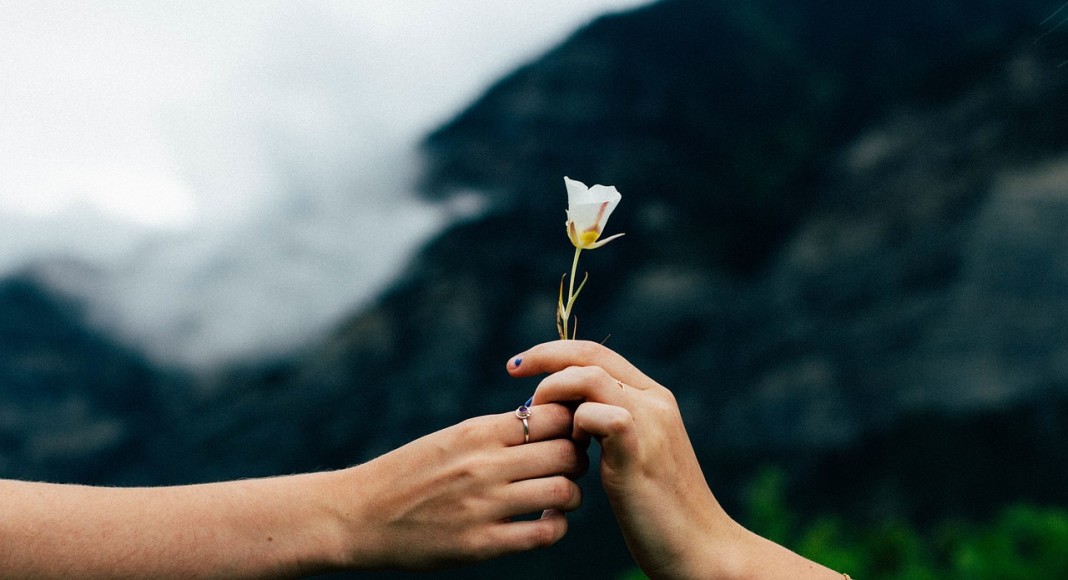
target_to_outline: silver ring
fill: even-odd
[[[521,405],[515,412],[516,416],[522,421],[524,434],[524,443],[529,443],[529,428],[528,419],[531,415],[531,409],[525,405]]]

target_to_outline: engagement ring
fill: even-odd
[[[529,443],[529,430],[528,419],[531,414],[531,409],[526,405],[521,405],[515,412],[516,416],[522,421],[524,434],[524,443]]]

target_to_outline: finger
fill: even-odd
[[[540,519],[506,522],[499,523],[493,533],[493,545],[497,555],[530,550],[550,546],[563,538],[567,531],[568,525],[565,514],[558,510],[545,510]]]
[[[634,465],[635,461],[641,461],[641,446],[639,440],[638,425],[634,423],[634,418],[630,412],[622,407],[597,403],[583,403],[575,412],[575,437],[596,437],[601,445],[601,483],[605,484],[609,482],[610,473],[616,476],[627,473]]]
[[[588,367],[570,367],[550,375],[540,383],[534,394],[534,401],[539,404],[554,403],[564,403],[572,401],[594,401],[621,406],[626,404],[626,386],[601,368],[594,366]]]
[[[636,427],[634,416],[625,408],[618,406],[594,402],[587,402],[579,406],[575,413],[574,429],[581,431],[585,434],[602,439],[632,440],[636,443]]]
[[[649,458],[642,453],[642,443],[638,425],[630,411],[622,407],[597,403],[583,403],[575,412],[575,436],[595,437],[601,443],[601,483],[612,498],[619,493],[634,493],[634,482],[640,481],[643,473],[647,467]],[[637,481],[632,476],[636,473],[640,475]]]
[[[573,417],[571,409],[565,406],[556,404],[545,404],[530,407],[526,418],[526,431],[521,417],[514,411],[499,414],[492,417],[494,429],[497,435],[497,440],[508,446],[512,446],[565,437],[570,435]]]
[[[577,340],[559,340],[538,345],[510,359],[506,367],[507,371],[514,377],[526,377],[540,374],[557,372],[571,366],[599,366],[628,385],[640,389],[648,388],[656,384],[622,356],[604,346],[594,342]]]
[[[585,402],[576,409],[574,423],[574,437],[593,436],[600,441],[602,448],[602,458],[615,470],[625,469],[637,455],[639,450],[638,431],[634,416],[626,408],[594,402]]]
[[[501,517],[513,517],[549,509],[553,509],[565,512],[573,511],[582,505],[582,495],[580,487],[574,482],[564,476],[553,476],[544,478],[532,479],[515,482],[507,486],[505,500],[502,504],[507,513],[501,513]]]
[[[588,465],[588,458],[584,446],[580,446],[568,439],[555,439],[550,441],[536,442],[525,445],[509,448],[507,462],[501,469],[501,477],[508,481],[518,481],[560,474],[576,479],[586,472]]]

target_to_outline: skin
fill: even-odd
[[[423,437],[365,464],[337,471],[197,485],[149,488],[110,488],[0,480],[0,576],[26,578],[286,578],[339,570],[380,569],[431,570],[547,546],[561,539],[568,529],[564,513],[578,508],[582,498],[573,480],[586,470],[586,452],[569,439],[573,418],[567,407],[549,404],[535,407],[529,420],[531,442],[524,444],[522,425],[513,413],[475,418]],[[541,519],[511,521],[514,516],[543,511]]]
[[[541,344],[511,359],[506,368],[513,377],[529,377],[549,373],[535,391],[534,404],[577,403],[572,436],[580,442],[595,438],[602,446],[600,469],[603,484],[630,551],[642,570],[653,579],[697,578],[842,579],[843,575],[806,559],[744,528],[727,515],[709,488],[685,428],[676,400],[670,391],[641,372],[620,355],[594,342],[569,340]]]

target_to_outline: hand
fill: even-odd
[[[523,425],[513,413],[475,418],[431,434],[365,464],[337,471],[157,488],[115,488],[0,480],[0,576],[47,578],[175,577],[232,578],[299,577],[344,569],[432,569],[552,544],[563,536],[567,527],[563,512],[579,507],[580,490],[569,477],[579,477],[587,467],[585,450],[566,438],[571,432],[573,415],[566,407],[552,404],[534,407],[529,418],[530,442],[524,444]],[[540,520],[511,522],[510,517],[545,510]]]
[[[584,341],[564,340],[539,345],[511,359],[506,368],[515,378],[553,372],[539,384],[534,396],[534,404],[581,402],[574,414],[573,438],[582,441],[594,437],[602,444],[601,479],[629,549],[638,564],[651,578],[842,578],[842,575],[809,561],[743,528],[726,514],[708,486],[687,433],[674,395],[619,355],[598,344]]]
[[[572,414],[564,405],[536,405],[529,418],[530,442],[524,444],[523,425],[513,412],[475,418],[426,436],[363,465],[343,471],[335,493],[343,505],[353,505],[354,512],[345,514],[355,545],[350,547],[350,568],[393,568],[425,570],[492,558],[504,554],[551,545],[563,537],[568,526],[563,512],[576,509],[582,500],[579,488],[572,480],[584,474],[588,461],[585,451],[568,438],[572,428]],[[540,520],[511,521],[512,517],[544,510]],[[352,502],[353,495],[374,501]]]
[[[693,559],[686,553],[692,549],[707,551],[709,546],[693,546],[693,538],[709,535],[732,524],[707,485],[687,434],[674,397],[670,391],[649,378],[619,355],[597,344],[583,341],[558,341],[537,346],[512,359],[507,368],[510,374],[517,377],[554,373],[542,381],[534,396],[534,403],[584,401],[575,412],[573,436],[580,440],[596,437],[603,447],[600,466],[602,482],[632,554],[640,566],[651,576],[687,576],[677,569]]]

